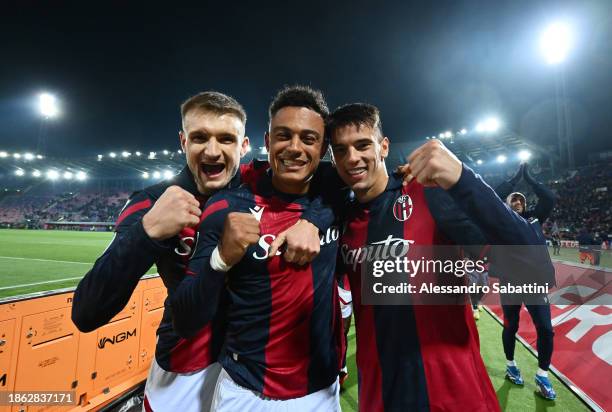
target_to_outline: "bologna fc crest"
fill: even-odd
[[[396,199],[393,208],[393,212],[394,216],[397,220],[402,222],[408,220],[412,213],[413,205],[412,201],[409,195],[403,195]]]

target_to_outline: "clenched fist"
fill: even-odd
[[[320,246],[319,229],[307,220],[300,219],[293,226],[279,234],[269,247],[268,257],[274,257],[281,246],[286,243],[287,246],[283,256],[286,262],[301,265],[311,262],[320,253]]]
[[[198,225],[201,213],[199,201],[191,194],[178,186],[169,186],[155,203],[153,207],[144,215],[142,222],[145,231],[150,238],[156,240],[164,240],[177,235],[186,227],[194,227]]]
[[[257,243],[260,237],[260,228],[259,223],[255,217],[249,213],[232,212],[227,215],[224,224],[223,234],[218,246],[219,254],[224,263],[231,267],[241,260],[249,246]]]
[[[456,184],[461,175],[463,167],[461,161],[438,140],[431,140],[421,146],[411,153],[408,158],[410,173],[412,177],[425,186],[439,186],[445,190],[449,189]]]

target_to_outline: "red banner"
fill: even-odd
[[[612,284],[610,280],[612,273],[608,270],[597,270],[584,265],[573,264],[569,262],[554,262],[559,288],[550,289],[550,295],[552,321],[555,333],[552,366],[603,410],[612,410]],[[534,326],[527,311],[523,305],[518,335],[535,350],[537,337]],[[497,305],[488,305],[500,319],[504,319],[501,307]],[[584,304],[574,304],[580,300]]]

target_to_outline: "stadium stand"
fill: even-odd
[[[551,224],[547,228],[550,233],[555,223],[563,237],[574,239],[580,229],[585,228],[590,232],[606,238],[612,233],[612,215],[611,211],[612,199],[612,169],[602,164],[598,164],[581,168],[575,171],[566,172],[561,179],[550,182],[550,186],[558,196],[558,202],[549,220]]]
[[[130,193],[175,174],[183,167],[184,159],[182,153],[170,151],[144,153],[118,152],[114,157],[100,155],[84,159],[45,159],[27,162],[21,159],[8,158],[0,162],[0,180],[5,192],[0,191],[0,227],[21,228],[66,228],[82,230],[112,230],[111,226],[128,197]],[[557,230],[563,239],[572,241],[583,227],[606,242],[612,232],[612,215],[610,209],[612,197],[612,171],[602,161],[573,170],[553,173],[553,168],[546,162],[535,161],[530,170],[539,181],[546,182],[559,199],[550,219],[544,223],[545,233],[549,236]],[[517,162],[509,162],[505,165],[477,165],[473,163],[475,158],[486,157],[485,153],[458,140],[449,146],[461,158],[477,170],[492,187],[514,174]],[[535,205],[536,199],[523,181],[516,189],[527,194],[528,204]],[[538,149],[533,144],[526,146],[512,134],[508,144],[521,148]],[[75,177],[79,170],[88,176],[80,180]],[[57,171],[56,178],[52,179],[47,175],[50,170]],[[494,156],[499,146],[491,148],[490,158]],[[34,177],[37,170],[46,172]],[[71,173],[70,179],[64,178],[66,172]],[[23,175],[17,175],[16,170],[23,170]],[[395,163],[406,155],[401,153]],[[70,226],[73,221],[80,224]]]

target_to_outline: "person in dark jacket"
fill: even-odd
[[[556,394],[548,378],[548,372],[553,352],[553,340],[554,334],[551,319],[550,305],[546,294],[525,296],[500,294],[500,298],[504,316],[504,324],[502,336],[503,346],[507,361],[506,376],[510,381],[518,385],[524,385],[523,378],[514,358],[515,345],[516,341],[515,336],[519,327],[521,307],[524,303],[535,325],[537,334],[538,368],[535,379],[539,392],[544,398],[551,400],[556,399]],[[545,186],[537,181],[531,176],[527,163],[523,163],[513,178],[503,183],[496,188],[496,192],[501,199],[505,199],[508,206],[535,227],[537,231],[543,238],[541,226],[550,215],[553,209],[555,201],[555,195]],[[537,196],[538,200],[535,208],[529,210],[525,195],[519,192],[514,192],[514,188],[523,178]],[[534,280],[545,280],[548,285],[555,285],[554,272],[548,274],[534,273]],[[512,278],[517,276],[513,273],[498,274],[500,278]]]
[[[546,220],[550,215],[554,207],[555,201],[555,196],[553,192],[541,183],[536,181],[531,174],[527,163],[523,163],[513,178],[500,184],[495,190],[499,197],[507,203],[513,210],[526,219],[537,219],[542,226]],[[525,195],[519,192],[514,192],[514,188],[521,180],[523,178],[538,198],[537,204],[533,209],[529,209],[527,204]]]

